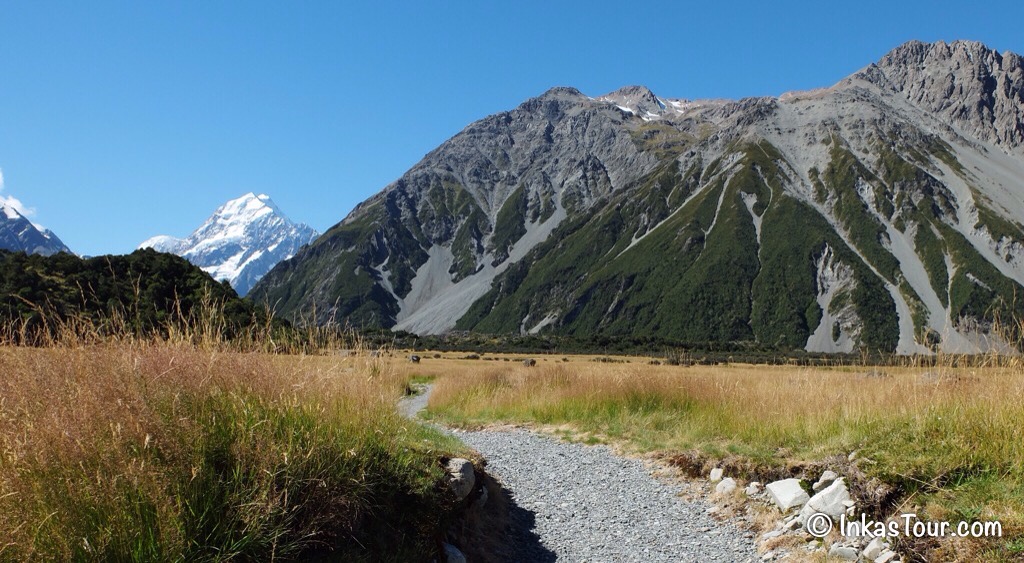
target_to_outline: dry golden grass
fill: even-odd
[[[394,406],[406,383],[384,360],[364,353],[351,357],[239,353],[219,344],[209,348],[186,342],[69,338],[42,348],[0,346],[0,560],[110,559],[143,561],[172,560],[286,559],[329,551],[351,559],[428,553],[448,501],[437,486],[443,476],[438,459],[462,448],[448,438],[397,417]]]
[[[771,475],[773,468],[818,468],[831,463],[844,463],[849,453],[857,451],[856,471],[886,485],[889,498],[900,498],[900,505],[878,507],[895,511],[913,508],[940,520],[1001,519],[1007,538],[998,549],[1000,556],[1018,556],[1024,545],[1024,446],[1024,372],[1013,359],[972,367],[945,360],[937,367],[855,368],[815,368],[743,365],[682,367],[592,362],[573,356],[570,362],[546,361],[531,369],[516,363],[446,360],[427,360],[414,371],[439,376],[429,405],[434,415],[455,424],[523,423],[573,427],[584,439],[613,441],[638,451],[695,452],[700,459],[731,460],[736,466]]]

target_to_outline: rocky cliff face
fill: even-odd
[[[180,255],[218,280],[227,280],[239,295],[245,295],[262,276],[280,261],[291,257],[304,245],[315,239],[317,232],[306,225],[292,222],[282,213],[268,196],[249,193],[220,207],[195,231],[185,239],[162,235],[150,238],[139,246]]]
[[[935,115],[945,118],[966,135],[1009,149],[1019,149],[1024,142],[1024,59],[1012,52],[1001,54],[977,42],[959,41],[949,44],[939,42],[932,44],[910,42],[894,50],[862,74],[879,86],[901,95],[916,106]]]
[[[0,203],[0,249],[25,252],[31,254],[51,255],[60,252],[71,252],[65,244],[50,230],[39,228],[12,207]]]
[[[556,88],[511,110],[476,122],[432,152],[403,177],[360,206],[316,242],[270,272],[252,294],[277,305],[285,316],[316,312],[321,323],[332,318],[432,334],[456,328],[486,332],[654,335],[688,341],[751,341],[773,346],[828,351],[871,349],[922,352],[938,346],[951,351],[976,351],[995,343],[989,330],[994,317],[1024,313],[1012,296],[1024,288],[1024,156],[1021,152],[1021,64],[1018,55],[996,53],[976,43],[907,44],[832,88],[736,101],[662,99],[643,87],[628,87],[594,99],[568,88]]]

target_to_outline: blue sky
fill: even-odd
[[[831,85],[907,40],[975,39],[996,49],[1024,53],[1024,3],[1019,1],[959,2],[766,2],[636,3],[595,1],[551,3],[527,0],[516,2],[26,2],[0,1],[0,166],[4,198],[14,197],[36,211],[32,219],[54,230],[76,252],[90,255],[127,252],[152,234],[186,235],[223,202],[249,191],[270,194],[287,215],[323,231],[342,219],[354,205],[396,179],[426,153],[476,119],[511,108],[555,85],[569,85],[596,96],[629,84],[644,84],[664,97],[744,97]]]

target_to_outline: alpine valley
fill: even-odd
[[[250,292],[288,318],[315,312],[319,323],[333,319],[424,334],[461,330],[499,334],[650,335],[690,342],[754,342],[783,349],[818,351],[975,352],[1000,344],[990,329],[996,320],[1024,317],[1024,63],[1018,54],[996,52],[974,41],[908,43],[830,88],[736,101],[664,99],[643,87],[628,87],[594,99],[571,88],[554,88],[514,109],[472,123],[296,255],[273,268]]]

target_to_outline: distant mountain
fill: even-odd
[[[1024,318],[1024,64],[1018,54],[996,52],[979,43],[959,41],[950,44],[910,42],[830,88],[736,101],[668,99],[636,85],[594,98],[571,88],[555,88],[510,110],[477,121],[430,153],[393,184],[361,204],[313,244],[274,268],[251,292],[275,305],[284,317],[316,311],[320,317],[428,334],[457,329],[493,334],[646,335],[692,342],[753,342],[783,349],[830,351],[975,352],[998,344],[991,330],[996,319]]]
[[[60,252],[72,252],[50,229],[40,229],[11,206],[5,205],[0,201],[0,250],[22,251],[32,254],[50,255]]]
[[[228,281],[240,295],[245,295],[256,282],[277,263],[291,257],[303,246],[313,241],[319,234],[307,225],[293,222],[286,217],[267,195],[248,193],[221,206],[191,235],[183,239],[163,235],[152,237],[141,244],[138,248],[148,248],[180,255],[210,274],[216,279]]]

